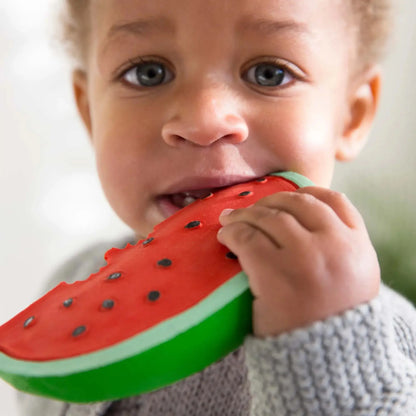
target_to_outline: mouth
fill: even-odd
[[[191,204],[197,200],[206,198],[213,194],[213,193],[222,188],[210,188],[206,189],[187,191],[174,193],[170,194],[162,195],[158,198],[158,203],[161,210],[164,216],[168,217],[172,215],[181,209]]]
[[[180,209],[185,207],[189,205],[197,200],[206,198],[214,192],[220,188],[212,189],[206,189],[193,191],[189,191],[177,193],[169,195],[172,203]]]
[[[157,197],[157,203],[161,212],[165,218],[169,217],[197,200],[206,198],[211,194],[216,192],[221,189],[240,183],[255,179],[258,176],[242,177],[229,177],[227,178],[223,176],[219,179],[204,179],[194,180],[190,179],[189,183],[179,185],[178,187],[174,187],[166,193]]]

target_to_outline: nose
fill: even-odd
[[[177,146],[185,142],[194,144],[200,146],[209,146],[221,140],[236,144],[241,143],[247,139],[248,133],[248,127],[243,117],[239,111],[238,99],[234,98],[232,93],[220,85],[212,85],[184,89],[177,93],[173,102],[171,116],[162,128],[162,136],[164,141],[171,146]]]

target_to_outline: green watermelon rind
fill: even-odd
[[[112,400],[148,392],[164,387],[199,371],[236,349],[243,343],[245,337],[252,332],[252,298],[246,274],[241,271],[193,307],[165,321],[146,331],[105,349],[71,358],[39,362],[15,359],[0,352],[0,374],[3,379],[22,391],[66,401],[82,403],[106,400]],[[282,172],[271,175],[283,177],[300,187],[314,185],[310,180],[294,172]],[[143,379],[137,376],[144,373]]]
[[[208,365],[237,348],[251,331],[251,306],[252,298],[245,273],[240,272],[195,306],[180,314],[140,334],[106,349],[72,358],[39,362],[14,359],[0,353],[0,373],[3,379],[23,391],[62,400],[82,403],[87,402],[116,399],[157,389],[201,370]],[[133,385],[132,381],[142,370],[146,377]]]
[[[291,171],[284,171],[286,172],[272,173],[268,176],[275,176],[282,177],[292,182],[298,186],[300,188],[310,186],[314,186],[314,184],[311,180],[304,176],[295,172]]]

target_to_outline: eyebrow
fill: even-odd
[[[113,39],[120,35],[148,36],[153,32],[159,32],[169,35],[173,35],[176,31],[174,23],[166,17],[150,17],[145,19],[138,19],[130,21],[123,21],[115,24],[109,29],[101,51],[104,53]],[[237,28],[240,33],[249,32],[254,32],[266,35],[272,35],[279,32],[285,31],[289,31],[301,33],[310,33],[306,24],[292,20],[274,20],[266,18],[262,18],[253,20],[251,17],[247,17],[239,22]]]
[[[265,18],[257,19],[246,18],[241,21],[239,26],[240,32],[248,32],[246,31],[258,32],[265,35],[271,35],[280,32],[285,31],[289,31],[301,33],[306,34],[310,33],[309,29],[305,23],[294,21],[296,20],[273,20]]]
[[[123,22],[113,25],[108,32],[107,41],[121,33],[136,35],[145,35],[156,30],[170,35],[175,32],[175,27],[172,21],[166,18],[160,17],[154,17],[147,19],[139,19],[132,21]],[[265,18],[253,20],[250,18],[246,18],[241,21],[239,27],[241,31],[251,31],[260,32],[266,34],[272,34],[276,32],[288,30],[291,31],[309,33],[309,31],[306,24],[292,20],[273,20]]]
[[[134,35],[143,36],[155,31],[162,32],[168,34],[172,34],[176,31],[172,21],[162,17],[152,17],[148,19],[140,19],[132,21],[122,22],[116,24],[111,27],[108,32],[107,37],[107,41],[111,39],[120,34],[130,34]]]

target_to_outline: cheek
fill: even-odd
[[[288,170],[293,170],[305,175],[318,185],[328,186],[332,176],[335,159],[335,145],[338,132],[336,119],[333,108],[325,105],[325,101],[318,105],[314,103],[294,102],[268,112],[267,123],[258,123],[259,137],[265,138],[267,149],[274,155],[279,167]]]
[[[108,201],[113,208],[123,219],[126,215],[125,211],[125,207],[131,205],[136,192],[132,191],[138,187],[136,181],[137,175],[133,174],[134,168],[131,161],[125,155],[116,149],[112,151],[110,146],[96,150],[96,161],[97,169],[101,185]]]
[[[140,203],[137,196],[143,194],[143,187],[141,171],[146,155],[145,149],[138,135],[134,134],[135,128],[127,123],[123,124],[114,123],[115,119],[111,124],[106,123],[106,130],[98,130],[94,140],[94,147],[97,170],[103,190],[111,206],[123,220],[129,222],[129,216],[128,207],[132,207],[133,210],[137,210]]]
[[[125,105],[119,105],[115,107],[108,106],[102,111],[95,130],[93,143],[97,161],[97,166],[100,173],[100,177],[107,182],[112,182],[124,184],[135,180],[135,178],[140,177],[140,172],[154,153],[155,139],[157,132],[154,123],[151,118],[138,111],[133,107]]]

